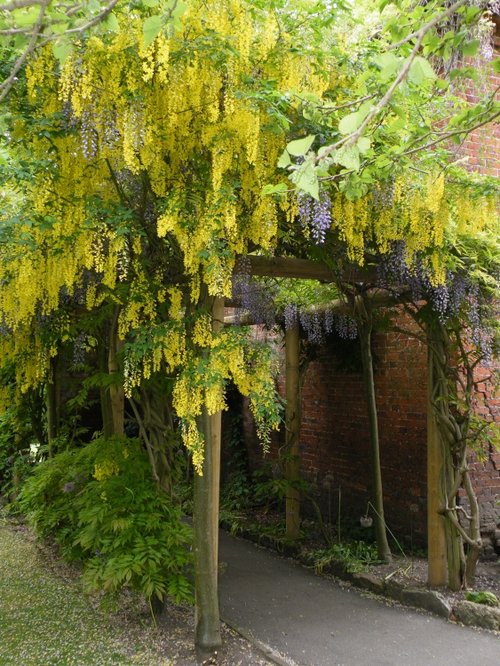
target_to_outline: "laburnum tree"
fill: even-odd
[[[95,346],[107,384],[101,392],[103,419],[109,435],[122,434],[125,396],[139,421],[154,473],[161,483],[165,443],[157,420],[174,418],[195,467],[196,642],[207,649],[220,645],[217,587],[216,486],[216,447],[228,380],[249,398],[262,440],[280,421],[273,380],[273,359],[268,349],[251,344],[243,328],[222,328],[223,299],[230,296],[237,257],[251,253],[317,256],[317,240],[331,227],[349,262],[364,263],[367,250],[388,253],[394,242],[405,238],[409,265],[419,253],[435,286],[445,281],[444,240],[448,229],[485,230],[495,215],[496,197],[447,177],[446,161],[452,143],[500,113],[493,93],[472,107],[460,92],[461,82],[476,75],[472,67],[446,66],[457,54],[472,56],[480,43],[474,34],[485,8],[467,2],[381,3],[380,12],[356,13],[344,3],[225,0],[215,2],[147,0],[106,5],[93,25],[64,23],[63,16],[53,18],[46,40],[37,23],[23,25],[22,38],[37,42],[16,68],[16,76],[27,61],[25,75],[9,91],[5,127],[0,257],[1,359],[15,364],[17,389],[22,393],[46,384],[49,395],[55,384],[55,360],[79,335]],[[20,4],[5,24],[4,39],[14,40],[18,23],[38,3]],[[10,40],[5,48],[25,47]],[[332,252],[332,274],[339,255]]]

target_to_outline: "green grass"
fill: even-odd
[[[119,664],[166,666],[172,662],[164,656],[146,617],[141,621],[129,622],[122,617],[106,614],[82,594],[78,581],[61,579],[43,560],[34,542],[26,533],[15,531],[0,518],[0,666],[103,666]]]

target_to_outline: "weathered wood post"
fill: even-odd
[[[194,506],[193,517],[194,539],[195,592],[195,642],[197,647],[203,651],[213,651],[221,646],[218,586],[218,539],[221,432],[221,411],[210,416],[204,408],[197,424],[205,438],[205,449],[202,475],[195,474],[194,483]],[[214,298],[212,305],[212,325],[214,332],[221,329],[224,318],[224,298]]]
[[[447,582],[447,562],[445,518],[442,514],[442,501],[443,467],[444,463],[442,442],[433,407],[434,375],[434,364],[432,344],[429,328],[427,332],[428,344],[428,353],[427,414],[427,509],[428,569],[428,584],[432,586],[445,586]]]
[[[286,505],[286,536],[293,539],[299,538],[300,528],[300,492],[297,486],[300,476],[300,411],[301,407],[300,392],[299,353],[300,346],[299,325],[297,321],[293,326],[285,332],[285,344],[286,376],[285,383],[286,397],[285,420],[286,433],[285,437],[287,458],[285,472],[287,482]]]

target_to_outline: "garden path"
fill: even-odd
[[[367,594],[322,577],[293,562],[252,544],[221,533],[221,565],[220,588],[221,612],[224,620],[272,651],[277,663],[295,666],[490,666],[500,663],[500,638],[493,633],[455,625],[442,618],[401,606],[380,598],[371,598]]]

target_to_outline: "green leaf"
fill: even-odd
[[[292,141],[287,144],[286,148],[289,154],[295,156],[304,156],[308,151],[316,138],[315,135],[309,135],[303,138]]]
[[[427,59],[421,56],[417,56],[411,65],[408,76],[409,80],[414,84],[419,85],[424,82],[434,80],[437,78],[433,69]]]
[[[319,200],[319,184],[317,175],[314,164],[310,159],[301,164],[290,176],[290,180],[295,184],[297,189],[310,195],[317,200]]]
[[[290,155],[288,151],[284,150],[278,161],[277,166],[280,168],[284,168],[288,167],[291,163]]]
[[[495,73],[500,73],[500,58],[495,58],[491,63],[492,66]]]
[[[21,28],[32,26],[37,22],[40,12],[40,8],[37,6],[33,6],[26,9],[18,9],[13,11],[11,15],[14,20],[16,27]]]
[[[380,71],[380,79],[384,82],[392,78],[395,73],[400,69],[403,60],[393,53],[389,52],[378,56],[374,59],[374,63],[379,67]]]
[[[468,57],[474,56],[477,54],[480,44],[480,40],[476,39],[475,40],[471,40],[465,43],[462,48],[462,52],[464,56],[470,56]]]
[[[110,13],[106,21],[106,28],[110,31],[114,33],[118,33],[120,29],[119,23],[116,15],[114,12]]]
[[[371,140],[367,137],[361,137],[357,142],[357,146],[360,153],[364,154],[370,149],[371,145]]]
[[[284,183],[280,183],[276,185],[268,184],[263,187],[262,192],[263,195],[284,194],[288,191],[288,186]]]
[[[472,6],[470,7],[466,7],[464,13],[464,17],[467,22],[472,22],[476,17],[482,10],[480,7]]]
[[[363,121],[363,116],[359,112],[355,112],[349,114],[345,116],[340,120],[338,128],[340,133],[344,135],[348,135],[356,131]]]
[[[342,147],[337,151],[333,154],[333,158],[334,162],[339,164],[350,170],[358,170],[360,166],[359,149],[357,145],[353,146],[346,146]]]
[[[146,47],[150,45],[155,39],[158,35],[162,29],[164,25],[164,19],[159,15],[155,15],[150,17],[146,18],[143,24],[143,30],[144,46]]]
[[[50,29],[51,30],[53,34],[60,34],[58,35],[64,34],[64,33],[69,27],[69,23],[66,22],[64,23],[51,24]]]
[[[73,52],[73,44],[67,39],[62,40],[58,40],[54,41],[52,45],[53,53],[55,57],[59,62],[60,64],[64,64],[69,55]]]

